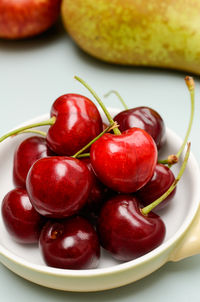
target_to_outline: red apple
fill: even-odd
[[[0,0],[0,38],[17,39],[29,37],[34,36],[43,32],[49,28],[50,26],[54,24],[58,17],[60,12],[60,8],[61,0]]]

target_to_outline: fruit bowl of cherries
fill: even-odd
[[[98,103],[100,108],[89,99],[79,94],[67,94],[58,98],[53,104],[49,115],[38,117],[21,125],[0,138],[0,153],[1,177],[0,181],[1,189],[0,195],[1,207],[0,232],[0,261],[11,270],[26,279],[41,285],[52,288],[71,291],[98,291],[122,286],[140,279],[154,271],[168,261],[175,261],[199,252],[198,244],[199,210],[200,191],[198,183],[200,177],[198,165],[194,157],[190,152],[190,143],[187,144],[192,124],[194,111],[194,83],[191,77],[185,78],[191,97],[191,111],[190,122],[183,142],[173,131],[167,128],[158,112],[148,107],[127,108],[119,94],[115,92],[125,106],[125,110],[114,108],[106,108],[101,100],[91,87],[81,79],[76,77],[91,93]]]

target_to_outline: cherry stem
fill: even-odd
[[[112,90],[110,91],[104,95],[104,97],[108,97],[109,95],[113,93],[114,94],[118,97],[124,108],[127,110],[129,109],[123,98],[121,96],[118,91],[114,90]]]
[[[85,153],[78,155],[77,158],[83,158],[90,157],[90,153]]]
[[[4,141],[7,138],[11,136],[17,135],[18,134],[22,132],[23,131],[33,128],[41,126],[49,125],[53,125],[55,123],[56,117],[54,116],[49,119],[45,121],[40,122],[25,126],[21,127],[17,129],[13,130],[6,134],[1,137],[0,138],[0,142]]]
[[[110,123],[110,124],[114,123],[114,121],[111,116],[107,109],[101,100],[96,93],[84,80],[77,76],[74,77],[74,78],[79,81],[82,85],[86,87],[94,97],[98,103],[101,107],[105,114],[107,118]],[[115,135],[120,135],[121,133],[119,129],[118,128],[114,128],[113,131]]]
[[[179,158],[184,149],[186,144],[188,140],[189,134],[190,134],[193,121],[194,115],[194,99],[195,91],[194,93],[195,87],[194,81],[192,77],[186,76],[185,79],[186,84],[189,90],[191,102],[191,111],[189,125],[186,134],[185,138],[180,149],[177,153],[176,156]]]
[[[87,149],[97,140],[107,132],[108,132],[117,128],[118,126],[117,122],[114,122],[109,126],[97,136],[86,145],[71,157],[75,158],[79,157],[81,153]]]
[[[47,136],[47,133],[43,131],[31,129],[27,129],[27,130],[22,131],[18,133],[17,134],[18,136],[19,134],[30,133],[37,134],[42,136],[45,137]],[[15,133],[15,135],[12,136],[15,136],[16,135]]]
[[[167,159],[163,160],[158,160],[158,163],[163,164],[165,164],[169,166],[170,167],[175,164],[179,161],[179,157],[176,156],[178,155],[173,154],[171,155],[169,155]]]
[[[169,167],[175,163],[177,163],[179,158],[183,151],[188,140],[188,138],[190,134],[194,117],[195,101],[194,102],[195,90],[195,84],[193,78],[189,76],[186,76],[185,79],[186,84],[189,90],[190,95],[191,107],[190,119],[187,131],[185,137],[185,138],[179,150],[176,155],[170,155],[167,159],[163,160],[159,160],[158,162],[162,164],[168,164]]]
[[[174,181],[172,185],[170,187],[163,195],[153,202],[147,206],[142,209],[141,210],[141,211],[143,215],[147,215],[150,212],[158,205],[164,200],[166,199],[168,195],[172,192],[181,178],[183,174],[187,164],[190,152],[190,149],[191,143],[188,143],[188,145],[187,150],[185,155],[184,160],[181,167],[177,177]]]

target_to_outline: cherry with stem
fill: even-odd
[[[124,131],[130,128],[137,127],[142,129],[149,133],[153,138],[157,146],[158,150],[164,145],[165,139],[165,125],[163,120],[159,114],[153,109],[149,107],[143,106],[132,108],[129,109],[127,105],[121,96],[116,90],[113,90],[109,92],[104,96],[106,97],[113,93],[117,96],[120,101],[125,109],[119,113],[114,117],[114,120],[118,122],[120,131]]]
[[[194,82],[192,78],[186,76],[186,83],[188,87],[191,92],[191,112],[189,125],[186,134],[185,138],[180,148],[180,149],[176,155],[169,155],[167,159],[159,161],[158,162],[155,168],[154,173],[150,181],[142,188],[137,192],[137,196],[142,200],[142,205],[147,205],[149,204],[161,196],[165,192],[166,192],[175,180],[175,176],[171,170],[171,166],[178,162],[180,156],[184,148],[191,130],[192,123],[194,115]],[[157,210],[163,209],[172,199],[176,192],[176,187],[161,204],[156,207]]]
[[[77,76],[73,77],[80,82],[83,86],[85,86],[86,89],[90,91],[90,92],[94,97],[103,110],[110,124],[113,124],[114,122],[114,121],[109,113],[107,109],[99,97],[96,93],[84,80]],[[119,129],[118,128],[114,128],[113,131],[115,135],[120,135],[121,133]]]
[[[141,208],[140,201],[136,196],[132,195],[119,194],[106,201],[100,213],[97,227],[101,244],[105,249],[112,253],[113,257],[121,261],[128,261],[144,255],[159,246],[163,241],[165,236],[166,230],[164,222],[158,215],[151,211],[166,198],[178,183],[184,171],[189,157],[190,149],[190,144],[188,144],[188,148],[182,166],[176,179],[168,191],[158,199],[147,207]]]
[[[46,140],[49,147],[53,152],[59,155],[71,156],[99,134],[103,128],[102,120],[99,112],[97,108],[93,102],[84,96],[75,94],[68,94],[62,96],[55,100],[52,106],[51,114],[51,118],[49,120],[36,123],[29,125],[24,126],[14,130],[4,135],[0,138],[0,142],[9,137],[23,132],[30,131],[30,129],[41,126],[47,125],[51,126],[48,129],[47,134],[45,134]],[[45,135],[41,131],[40,134]],[[32,130],[35,131],[40,131],[38,130]]]
[[[108,132],[117,128],[118,126],[117,122],[112,122],[114,123],[110,123],[112,124],[106,128],[97,136],[81,149],[72,156],[70,157],[76,158],[89,157],[90,155],[90,153],[82,153],[86,150],[90,147],[91,147],[91,145],[101,137],[107,132]]]
[[[163,195],[153,202],[147,206],[141,209],[141,211],[143,215],[147,215],[150,212],[163,201],[169,196],[176,186],[177,184],[180,180],[185,170],[188,160],[190,154],[191,144],[192,143],[188,143],[187,151],[186,152],[183,163],[178,174],[178,175],[171,186],[170,187]]]
[[[110,188],[115,191],[123,193],[132,193],[138,190],[148,182],[152,176],[157,160],[157,149],[152,137],[147,132],[142,129],[134,128],[129,129],[121,133],[118,128],[113,129],[114,134],[108,133],[104,135],[94,143],[92,145],[90,155],[92,165],[96,174],[101,181],[103,183]],[[94,90],[82,79],[76,76],[75,79],[88,89],[102,108],[110,123],[114,122],[110,114],[105,106]]]

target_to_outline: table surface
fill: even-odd
[[[76,75],[82,77],[102,96],[111,89],[117,89],[126,101],[129,107],[143,105],[150,106],[158,111],[165,121],[166,125],[183,138],[189,121],[189,94],[184,81],[186,73],[148,68],[124,67],[106,64],[96,60],[79,50],[62,28],[60,23],[48,32],[38,37],[24,41],[0,41],[0,92],[1,118],[0,135],[21,123],[38,115],[48,112],[53,101],[62,94],[73,92],[82,93],[90,97],[89,93],[77,82],[72,78]],[[99,301],[119,301],[124,302],[135,301],[139,302],[143,301],[178,301],[185,302],[190,300],[194,302],[199,302],[200,254],[175,263],[168,263],[148,277],[129,285],[116,289],[103,292],[91,293],[76,293],[62,292],[38,286],[27,281],[17,276],[0,264],[0,300],[5,302],[16,301],[24,302],[67,301],[71,302],[92,300]],[[196,107],[195,118],[190,139],[192,143],[192,151],[200,163],[199,117],[200,111],[200,80],[195,76],[196,86]],[[105,100],[106,105],[118,107],[121,106],[113,95]]]

